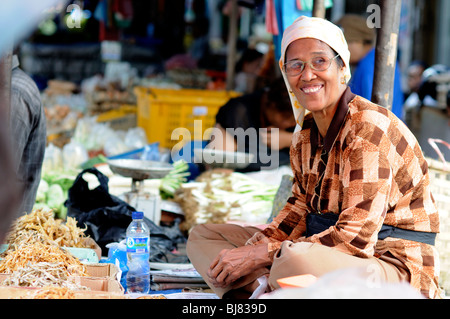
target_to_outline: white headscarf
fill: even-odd
[[[350,54],[346,40],[342,31],[338,26],[326,20],[321,18],[301,16],[292,23],[284,32],[281,45],[281,57],[279,61],[279,65],[282,71],[282,75],[286,84],[289,94],[294,114],[297,124],[296,131],[301,130],[303,123],[304,117],[307,111],[298,101],[291,89],[286,75],[283,71],[283,66],[285,62],[285,57],[286,51],[289,45],[296,40],[304,38],[311,38],[319,40],[327,44],[339,54],[343,61],[346,67],[345,77],[347,82],[348,82],[351,76],[349,62]]]

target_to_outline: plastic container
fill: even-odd
[[[145,130],[147,137],[149,143],[160,142],[161,147],[170,149],[182,141],[186,142],[196,140],[208,140],[203,135],[207,129],[215,127],[215,117],[220,107],[222,106],[232,98],[241,95],[241,93],[230,91],[216,91],[196,89],[169,89],[142,87],[136,87],[135,92],[137,99],[137,125]],[[182,131],[176,131],[172,140],[172,133],[177,129],[183,129],[184,133],[189,133],[189,136],[180,136]]]
[[[144,212],[132,212],[132,221],[128,227],[126,233],[127,241],[127,260],[128,272],[126,276],[127,293],[140,293],[145,294],[149,292],[150,288],[150,270],[149,257],[150,237],[150,233],[149,229],[143,220]]]
[[[126,291],[127,287],[126,278],[128,272],[127,259],[127,253],[126,240],[122,240],[121,242],[115,242],[107,244],[106,246],[108,249],[108,258],[101,259],[99,262],[102,263],[110,263],[116,265],[120,269],[121,273],[120,278],[120,282],[122,286]]]

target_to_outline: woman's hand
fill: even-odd
[[[223,249],[211,264],[210,269],[206,272],[209,279],[214,286],[219,288],[223,288],[228,286],[238,279],[250,273],[259,268],[269,266],[271,263],[268,254],[267,244],[262,244],[258,245],[249,245],[231,249]]]

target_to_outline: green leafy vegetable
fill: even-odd
[[[205,223],[223,223],[232,220],[255,224],[262,224],[266,222],[272,211],[273,201],[279,186],[266,184],[258,181],[244,174],[235,172],[219,172],[214,170],[203,174],[194,182],[186,183],[182,185],[175,199],[181,206],[185,214],[186,219],[184,224],[180,225],[184,230],[188,230],[195,225]]]
[[[173,163],[173,169],[166,176],[161,179],[161,183],[159,188],[161,197],[163,199],[173,198],[175,193],[179,188],[182,184],[187,182],[187,177],[190,176],[189,167],[187,163],[183,160],[180,160]]]
[[[56,218],[65,219],[67,214],[67,209],[64,205],[64,203],[68,197],[68,191],[72,185],[78,173],[77,171],[62,171],[54,170],[56,171],[43,172],[40,183],[38,187],[36,199],[33,209],[45,208],[53,210]]]

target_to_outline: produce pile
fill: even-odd
[[[136,98],[133,93],[131,89],[122,89],[118,83],[107,83],[109,84],[95,86],[93,91],[85,92],[85,96],[87,101],[89,105],[89,110],[91,114],[96,114],[107,111],[113,110],[118,108],[124,104],[132,105],[136,104]]]
[[[76,172],[55,170],[51,172],[43,172],[37,192],[35,204],[33,208],[34,210],[38,209],[52,210],[58,219],[65,219],[67,214],[67,208],[63,205],[68,196],[68,191],[76,178]]]
[[[74,290],[83,290],[88,289],[71,280],[72,276],[87,276],[85,266],[75,257],[62,247],[69,247],[90,248],[86,243],[87,238],[84,234],[84,230],[77,227],[75,219],[68,217],[66,222],[54,218],[52,210],[34,210],[33,212],[17,219],[7,237],[8,248],[0,255],[0,273],[9,275],[6,280],[2,280],[2,285],[33,287],[43,287],[50,286],[63,287]]]
[[[215,169],[202,174],[193,182],[182,184],[179,189],[175,192],[174,200],[180,205],[184,212],[185,216],[185,220],[179,227],[184,231],[188,231],[194,226],[198,224],[209,223],[225,223],[232,220],[256,224],[265,224],[271,213],[273,202],[278,186],[270,185],[257,181],[241,173]]]
[[[180,187],[183,183],[187,182],[187,178],[190,174],[189,171],[189,167],[187,163],[183,160],[179,160],[173,163],[173,168],[166,176],[161,179],[161,183],[159,189],[160,195],[162,199],[169,199],[174,197],[175,193]]]

